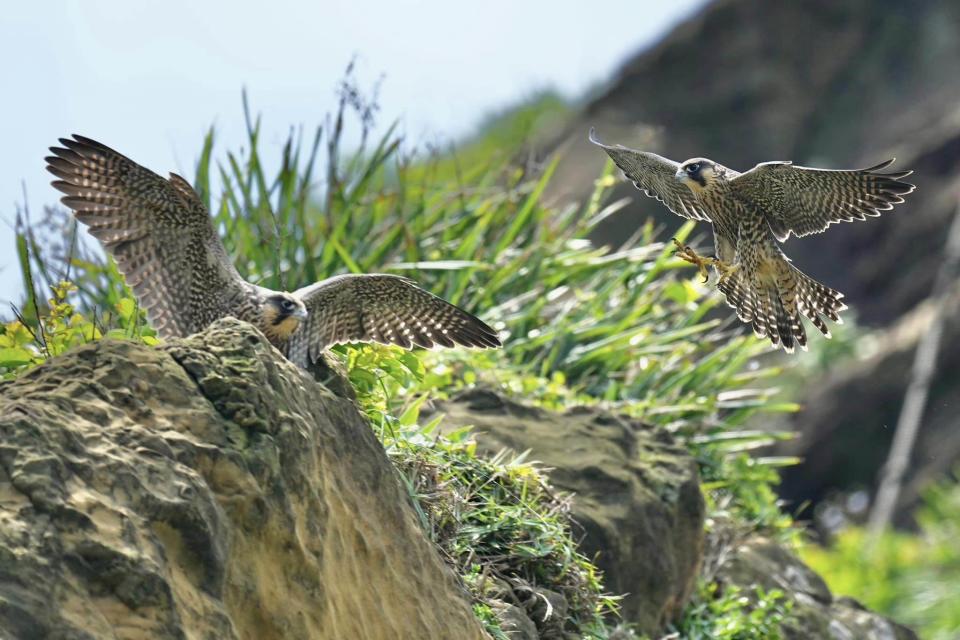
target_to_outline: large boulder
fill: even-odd
[[[705,505],[699,485],[696,463],[685,449],[675,444],[669,434],[645,424],[603,411],[581,408],[560,414],[522,405],[493,392],[476,388],[437,405],[436,410],[447,415],[444,423],[452,427],[469,424],[475,426],[479,449],[491,452],[509,448],[517,452],[531,450],[531,456],[548,468],[552,485],[574,494],[571,513],[584,531],[581,552],[596,560],[605,577],[604,584],[611,593],[624,594],[623,617],[644,632],[654,633],[681,612],[695,582],[703,550]]]
[[[365,420],[349,400],[337,397],[288,362],[253,327],[228,318],[193,337],[156,349],[125,342],[99,341],[54,359],[0,387],[0,638],[72,638],[385,638],[485,638],[466,597],[417,524],[394,469]]]

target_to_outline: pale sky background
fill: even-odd
[[[58,199],[42,160],[57,138],[76,132],[99,140],[163,175],[172,170],[191,178],[205,131],[213,123],[219,132],[216,150],[237,149],[245,136],[240,91],[246,86],[253,110],[263,114],[265,148],[278,151],[292,124],[314,127],[335,104],[335,87],[350,59],[357,57],[360,84],[369,87],[382,75],[380,124],[399,119],[408,140],[436,142],[469,134],[483,117],[543,88],[554,88],[573,99],[602,82],[631,55],[649,45],[703,4],[705,0],[607,0],[601,3],[567,0],[481,3],[444,0],[291,1],[168,0],[164,2],[49,0],[6,3],[0,23],[0,97],[3,147],[0,162],[0,316],[6,316],[6,302],[18,299],[21,291],[12,226],[17,204],[23,202],[23,184],[34,216]]]

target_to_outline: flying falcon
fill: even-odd
[[[201,330],[220,317],[232,316],[256,325],[274,346],[302,368],[316,361],[323,350],[338,343],[376,342],[407,347],[462,346],[494,349],[501,344],[495,331],[479,319],[424,290],[405,277],[383,274],[335,276],[290,293],[271,290],[245,281],[233,265],[214,228],[207,209],[188,182],[174,173],[167,180],[102,144],[76,134],[72,139],[59,139],[63,147],[51,147],[54,155],[46,158],[47,169],[59,179],[51,184],[66,195],[62,200],[114,258],[161,338],[183,337]]]
[[[602,148],[640,191],[658,200],[680,217],[712,223],[716,256],[704,257],[677,241],[677,255],[698,267],[706,283],[709,265],[719,273],[717,286],[743,322],[752,323],[755,334],[792,353],[796,345],[806,350],[807,337],[799,315],[806,316],[827,338],[831,337],[824,317],[840,324],[840,313],[845,307],[842,294],[810,278],[792,265],[779,246],[792,234],[800,237],[824,231],[830,224],[879,216],[881,211],[891,209],[916,187],[901,180],[912,171],[880,172],[893,163],[892,159],[869,168],[853,170],[826,170],[796,166],[789,162],[765,162],[742,174],[705,158],[690,159],[681,164],[655,154],[602,143],[591,128],[589,140]]]

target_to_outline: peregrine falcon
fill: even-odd
[[[416,286],[410,279],[392,274],[339,275],[289,293],[271,290],[245,281],[233,265],[198,194],[184,178],[172,173],[167,180],[102,144],[75,134],[72,139],[59,139],[63,147],[50,147],[54,155],[46,158],[47,169],[59,179],[51,184],[66,195],[61,200],[115,258],[118,268],[146,311],[149,319],[161,338],[182,337],[199,331],[221,317],[232,316],[256,325],[274,346],[302,368],[314,363],[324,349],[339,343],[376,342],[406,347],[462,346],[493,349],[501,345],[496,331],[474,316]]]
[[[800,237],[824,231],[830,224],[879,216],[881,211],[891,209],[916,187],[901,180],[912,171],[880,172],[893,163],[892,159],[869,168],[852,170],[827,170],[797,166],[789,162],[764,162],[743,174],[705,158],[693,158],[681,164],[655,154],[602,143],[590,129],[589,140],[602,148],[640,191],[658,200],[680,217],[712,223],[716,257],[703,257],[675,240],[678,256],[698,266],[705,283],[710,265],[719,273],[717,286],[742,321],[752,324],[755,334],[792,353],[796,345],[806,350],[807,337],[799,315],[807,317],[827,338],[831,336],[824,317],[840,324],[843,294],[816,281],[792,265],[779,246],[792,234]]]

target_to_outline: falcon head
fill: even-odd
[[[718,176],[716,169],[716,163],[710,160],[703,158],[695,158],[683,162],[674,176],[688,187],[695,193],[708,188]]]
[[[284,341],[290,337],[297,329],[302,321],[307,318],[308,313],[303,302],[289,293],[272,293],[265,298],[261,305],[261,328],[268,338]]]

